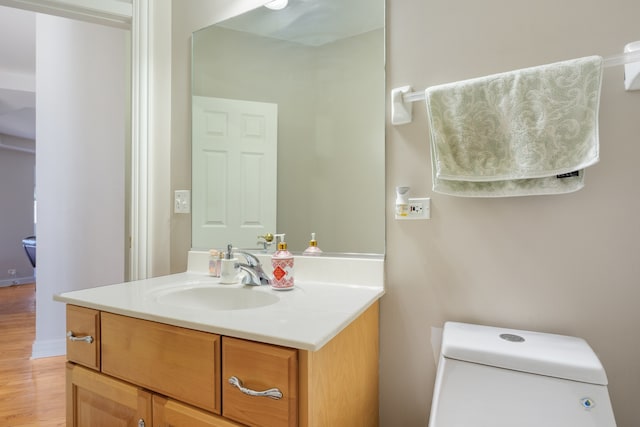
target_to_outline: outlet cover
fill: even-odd
[[[408,215],[407,219],[430,219],[430,198],[409,198],[408,209]]]

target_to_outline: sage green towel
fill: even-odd
[[[578,190],[584,186],[584,169],[599,160],[598,114],[602,74],[602,59],[598,55],[427,88],[425,94],[430,126],[433,190],[444,194],[473,197],[499,197],[565,193]]]

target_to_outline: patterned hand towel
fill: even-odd
[[[566,193],[578,190],[584,186],[584,168],[596,163],[599,158],[598,125],[598,113],[602,75],[602,57],[593,56],[427,88],[425,94],[431,134],[431,146],[433,190],[444,194],[473,197],[499,197]]]

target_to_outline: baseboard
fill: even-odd
[[[6,279],[0,280],[0,287],[4,287],[23,284],[35,283],[37,281],[36,280],[35,276],[27,276],[29,277],[25,277]]]
[[[32,352],[31,359],[45,358],[46,357],[61,356],[66,354],[66,341],[63,337],[62,339],[51,340],[41,341],[34,341],[32,348]]]

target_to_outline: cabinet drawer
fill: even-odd
[[[106,373],[214,413],[220,413],[220,339],[218,335],[103,312],[101,316],[102,338],[102,371]]]
[[[67,305],[66,316],[67,332],[66,351],[68,360],[78,363],[96,370],[100,370],[100,316],[99,311],[82,307],[71,305]]]
[[[177,401],[156,395],[153,395],[153,427],[243,427],[243,426],[220,416],[215,415],[181,403]]]
[[[223,416],[250,426],[271,427],[289,427],[297,425],[298,388],[298,363],[297,350],[266,344],[242,340],[229,337],[222,337],[222,355],[223,361],[222,374]],[[276,399],[264,396],[254,396],[244,393],[237,387],[228,382],[231,377],[236,377],[244,388],[259,392],[274,388],[278,389],[282,394],[282,398]]]

